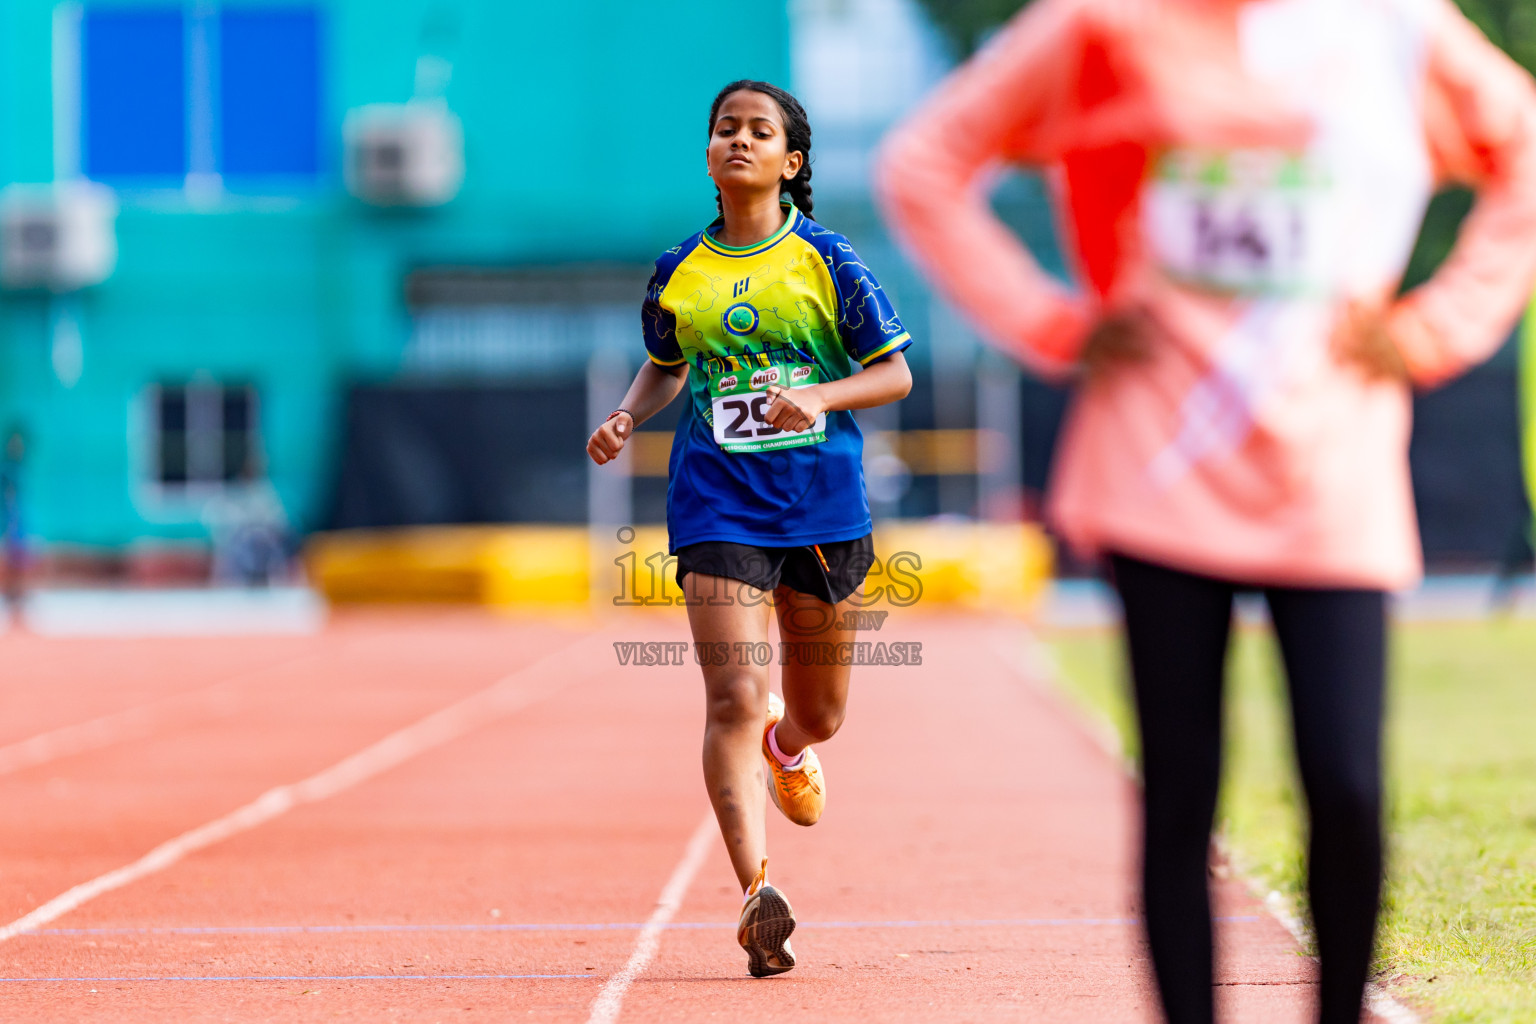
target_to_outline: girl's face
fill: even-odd
[[[793,179],[803,165],[804,155],[798,151],[788,151],[782,112],[772,97],[743,88],[727,96],[718,109],[706,153],[708,172],[720,191],[734,193],[776,190],[782,182]]]

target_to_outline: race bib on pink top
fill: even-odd
[[[1184,286],[1237,295],[1260,297],[1328,297],[1338,289],[1335,192],[1327,175],[1304,155],[1271,150],[1207,151],[1177,148],[1159,159],[1143,196],[1142,226],[1148,253],[1163,273]]]

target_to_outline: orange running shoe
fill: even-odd
[[[769,768],[768,791],[775,805],[791,822],[808,827],[818,821],[825,807],[825,783],[818,757],[811,747],[806,747],[800,764],[792,768],[783,766],[770,749],[768,738],[770,732],[786,712],[782,699],[770,691],[767,720],[762,742],[762,752]]]
[[[739,944],[747,951],[749,958],[749,973],[758,978],[790,971],[797,963],[788,938],[797,926],[791,905],[781,892],[766,882],[767,857],[749,889],[740,916],[737,935]]]

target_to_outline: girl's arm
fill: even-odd
[[[1494,46],[1447,0],[1437,0],[1439,23],[1428,33],[1428,82],[1423,107],[1431,152],[1441,177],[1472,185],[1477,191],[1477,202],[1461,229],[1454,250],[1431,280],[1408,294],[1388,314],[1387,329],[1416,384],[1437,385],[1493,353],[1506,336],[1528,298],[1536,266],[1536,91],[1528,74]]]
[[[956,72],[884,141],[876,162],[876,194],[890,227],[931,282],[979,328],[982,334],[1015,357],[1045,372],[1062,372],[1074,363],[1095,311],[1088,302],[1051,278],[993,213],[983,185],[1002,164],[1015,161],[1044,166],[1056,162],[1086,29],[1085,4],[1074,0],[1043,0],[1028,7],[981,52]]]
[[[648,360],[638,372],[621,405],[626,412],[607,420],[596,429],[589,440],[587,452],[596,464],[603,465],[617,457],[635,428],[668,405],[683,387],[688,370],[687,363],[674,367],[662,367]]]
[[[911,391],[912,377],[903,353],[899,351],[864,368],[862,372],[846,378],[793,389],[769,387],[770,400],[763,417],[766,423],[794,433],[808,429],[822,412],[876,407],[900,400]]]

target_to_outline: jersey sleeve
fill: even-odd
[[[653,275],[647,287],[646,295],[641,307],[642,330],[647,354],[652,362],[662,367],[673,368],[683,364],[685,359],[676,337],[676,323],[674,314],[663,307],[660,302],[661,293],[665,285],[657,281],[659,273]]]
[[[665,253],[657,260],[641,306],[642,331],[647,354],[652,362],[665,368],[673,368],[686,364],[686,358],[677,339],[675,314],[662,305],[662,295],[675,270],[696,243],[696,238]]]
[[[819,246],[835,283],[838,299],[838,332],[846,351],[862,365],[867,366],[911,346],[912,339],[897,315],[892,304],[873,274],[857,255],[850,244],[840,236],[831,236]]]

